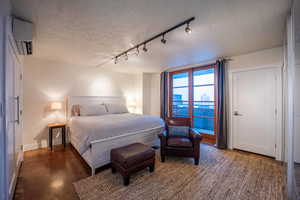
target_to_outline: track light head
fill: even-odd
[[[163,44],[166,44],[166,41],[163,34],[161,41]]]
[[[187,27],[185,28],[185,32],[189,34],[193,31],[192,30],[189,25],[189,23],[187,23]]]
[[[137,46],[136,49],[136,55],[139,55],[139,46]]]
[[[114,62],[114,64],[117,64],[118,57],[115,57]]]
[[[146,44],[145,42],[143,49],[144,52],[147,52],[149,50],[146,48]]]

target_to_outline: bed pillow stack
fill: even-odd
[[[93,105],[81,105],[80,108],[80,116],[96,116],[108,114],[107,110],[104,104],[97,104]]]
[[[106,104],[102,104],[82,105],[78,105],[77,111],[75,108],[74,106],[73,110],[74,109],[73,111],[75,116],[97,116],[109,114],[117,114],[128,113],[128,110],[125,104],[115,104],[110,103]],[[76,111],[75,113],[75,109]]]
[[[126,105],[122,104],[105,104],[107,109],[107,112],[110,114],[117,114],[128,113],[128,109],[127,109]]]

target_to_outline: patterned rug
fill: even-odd
[[[195,200],[220,199],[254,199],[252,200],[267,199],[273,200],[280,199],[284,199],[285,189],[285,178],[283,168],[280,163],[265,157],[241,152],[226,150],[219,150],[211,146],[201,144],[201,155],[199,167],[193,164],[193,159],[187,158],[167,158],[166,163],[161,163],[157,152],[156,167],[154,173],[150,173],[146,169],[137,173],[131,177],[129,186],[125,187],[121,175],[117,174],[112,174],[110,170],[106,170],[95,175],[74,183],[75,190],[81,200],[137,200],[170,199],[174,200],[179,199]]]

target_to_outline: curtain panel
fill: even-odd
[[[216,125],[217,125],[216,129],[217,134],[216,143],[217,147],[221,149],[226,149],[227,147],[228,138],[227,123],[227,107],[226,82],[226,61],[224,60],[218,60],[217,63],[217,114],[217,121]]]
[[[160,76],[161,76],[160,93],[161,105],[160,114],[162,119],[166,120],[168,116],[168,84],[168,72],[162,72]]]

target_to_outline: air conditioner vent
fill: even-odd
[[[18,50],[21,55],[32,55],[32,49],[33,29],[33,25],[32,23],[19,18],[14,18],[13,21],[13,32],[14,38],[16,41],[17,46]]]

